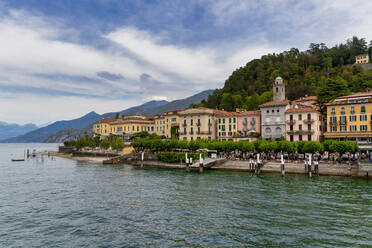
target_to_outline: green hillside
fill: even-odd
[[[206,107],[223,109],[231,111],[237,108],[244,108],[249,110],[253,110],[257,109],[259,104],[272,100],[272,85],[276,76],[281,76],[286,84],[286,94],[288,99],[292,100],[305,95],[317,95],[321,105],[337,96],[354,92],[362,91],[372,87],[372,72],[371,67],[353,65],[355,62],[355,56],[361,54],[369,53],[370,59],[372,56],[372,41],[368,44],[364,38],[353,37],[345,42],[330,48],[323,43],[317,44],[311,43],[308,50],[304,51],[294,48],[279,54],[270,54],[262,56],[261,59],[255,59],[249,62],[243,67],[236,69],[225,82],[223,89],[217,89],[209,97],[207,101],[202,101],[200,105]]]

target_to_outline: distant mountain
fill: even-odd
[[[81,118],[65,121],[58,121],[46,126],[27,133],[13,138],[8,138],[0,142],[14,143],[29,142],[62,142],[65,140],[72,139],[84,134],[84,131],[91,132],[92,126],[93,123],[105,117],[114,117],[117,112],[112,112],[101,115],[94,112],[91,112]],[[169,111],[188,107],[192,104],[200,103],[204,99],[205,101],[213,91],[211,90],[207,90],[187,98],[170,102],[164,101],[150,101],[138,106],[132,107],[118,112],[123,115],[129,115],[140,114],[153,115]]]
[[[164,100],[158,101],[152,100],[154,101],[150,101],[138,106],[133,107],[123,110],[119,112],[122,115],[141,115],[145,113],[151,109],[155,109],[159,107],[161,107],[169,103],[169,102]],[[117,113],[111,113],[113,112],[109,113],[103,114],[103,117],[112,116],[113,116]]]
[[[11,124],[4,122],[0,122],[0,139],[7,139],[9,138],[18,136],[34,130],[38,128],[35,124],[24,124],[26,125]]]
[[[22,135],[16,137],[3,140],[2,142],[14,143],[29,142],[44,142],[49,136],[62,130],[65,130],[73,128],[76,129],[82,129],[97,121],[101,119],[101,115],[97,114],[97,113],[93,111],[78,119],[58,121],[45,127],[40,128]]]
[[[147,109],[146,112],[147,115],[153,115],[169,111],[178,109],[187,108],[192,104],[196,104],[201,102],[203,100],[207,100],[209,95],[213,94],[213,90],[205,90],[195,95],[185,98],[186,99],[177,100],[170,102],[162,106],[155,108],[151,109]]]

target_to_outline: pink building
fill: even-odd
[[[314,107],[305,105],[292,105],[292,107],[286,110],[285,114],[286,122],[286,140],[293,142],[302,141],[320,141],[322,133],[322,118],[320,113]]]
[[[255,134],[258,135],[261,133],[261,112],[259,111],[245,111],[236,114],[237,120],[237,131],[239,138],[246,138],[254,136]]]

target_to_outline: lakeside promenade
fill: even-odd
[[[361,164],[358,169],[357,165],[349,165],[337,163],[332,164],[326,163],[319,163],[319,175],[326,176],[342,176],[361,177],[371,179],[372,177],[372,164]],[[131,159],[127,159],[122,163],[136,166],[151,167],[171,169],[186,169],[186,163],[168,163],[156,160],[148,159],[143,161],[139,158],[132,155]],[[250,172],[251,170],[248,160],[234,160],[226,159],[221,161],[217,164],[207,168],[211,170],[230,171]],[[64,154],[55,152],[50,155],[71,159],[78,161],[83,161],[93,163],[98,163],[102,164],[108,157],[86,156],[72,156],[72,154]],[[308,172],[304,170],[304,165],[303,161],[285,162],[285,174],[307,174]],[[281,173],[281,166],[280,162],[269,160],[271,161],[264,161],[264,165],[261,168],[261,173]]]

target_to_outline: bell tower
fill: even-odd
[[[273,87],[273,101],[281,101],[285,100],[285,86],[281,77],[277,77],[275,80]]]

